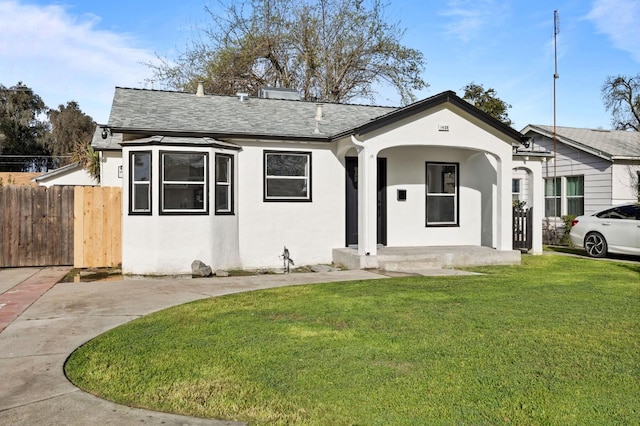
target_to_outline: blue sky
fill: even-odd
[[[560,33],[558,37],[557,124],[563,126],[601,128],[610,128],[610,115],[603,106],[600,89],[607,76],[616,74],[633,75],[640,73],[640,3],[636,0],[564,0],[560,1],[498,0],[390,0],[386,15],[406,29],[404,44],[423,52],[427,63],[423,77],[431,86],[417,94],[420,99],[451,89],[461,95],[464,85],[474,82],[496,90],[500,98],[512,105],[509,114],[518,130],[530,123],[553,125],[553,11],[558,8],[560,17]],[[0,84],[11,86],[20,81],[32,87],[52,109],[73,99],[99,123],[106,123],[115,86],[148,88],[152,73],[143,63],[155,60],[155,54],[171,58],[191,38],[197,36],[196,29],[208,21],[204,6],[210,4],[208,0],[103,1],[83,0],[46,1],[42,0],[0,0]],[[397,106],[400,99],[390,90],[383,90],[377,100],[377,104]]]

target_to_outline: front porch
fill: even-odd
[[[516,250],[497,250],[489,247],[465,245],[463,246],[433,246],[411,247],[377,247],[377,255],[359,254],[357,248],[346,247],[333,249],[333,262],[349,269],[378,269],[388,271],[408,272],[431,269],[447,269],[459,267],[490,265],[506,265],[521,264],[521,252]]]

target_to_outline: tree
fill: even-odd
[[[633,76],[609,76],[603,85],[601,91],[603,102],[607,110],[611,111],[613,127],[618,130],[629,130],[640,131],[640,74]]]
[[[66,105],[59,105],[58,109],[51,109],[49,112],[49,118],[52,128],[52,137],[49,142],[49,148],[54,158],[56,166],[62,166],[78,160],[78,154],[86,153],[87,149],[91,142],[96,125],[92,118],[81,111],[78,103],[74,101],[69,101]]]
[[[46,114],[48,109],[41,98],[34,93],[32,89],[20,82],[16,85],[8,88],[0,84],[0,171],[9,171],[13,172],[43,170],[50,166],[49,152],[47,148],[47,139],[49,135],[49,123],[41,118]]]
[[[468,101],[481,110],[501,121],[507,125],[512,126],[513,122],[508,116],[507,110],[512,106],[497,97],[497,92],[492,88],[484,89],[483,85],[479,85],[471,82],[462,89],[464,92],[462,98]]]
[[[297,89],[303,99],[333,102],[344,102],[355,98],[374,99],[379,84],[390,84],[396,89],[405,104],[415,99],[413,92],[427,87],[421,76],[424,66],[423,53],[400,44],[405,32],[398,24],[385,21],[385,5],[379,0],[246,0],[242,2],[219,0],[223,14],[217,14],[208,8],[213,24],[203,32],[203,37],[186,48],[174,62],[162,58],[159,65],[147,64],[154,70],[155,78],[173,88],[194,91],[198,82],[202,82],[209,93],[234,95],[238,92],[257,93],[260,87],[268,86]]]

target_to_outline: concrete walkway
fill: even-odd
[[[281,286],[378,278],[385,278],[380,274],[361,270],[318,273],[294,273],[287,275],[268,275],[241,277],[195,279],[154,279],[83,283],[55,283],[65,275],[67,268],[23,268],[19,269],[0,269],[0,357],[0,425],[119,425],[142,424],[161,425],[234,425],[243,423],[219,421],[172,415],[127,407],[106,401],[79,390],[66,379],[63,372],[64,362],[72,351],[95,336],[124,323],[164,308],[208,297]]]

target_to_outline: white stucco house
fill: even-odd
[[[521,131],[530,141],[529,150],[536,151],[543,150],[556,153],[543,162],[543,174],[545,189],[545,207],[544,215],[551,223],[561,225],[561,216],[586,214],[610,206],[639,200],[640,193],[640,132],[564,127],[556,126],[554,145],[554,130],[552,126],[535,125],[530,124]],[[514,193],[514,198],[518,195],[523,196],[528,191],[524,182],[520,194]]]
[[[518,263],[521,252],[512,250],[512,173],[515,168],[528,177],[528,197],[532,200],[534,219],[540,224],[543,212],[542,155],[520,152],[526,137],[476,108],[449,91],[401,108],[306,102],[291,99],[291,92],[275,89],[262,90],[262,97],[210,95],[168,91],[116,88],[109,123],[98,128],[91,145],[101,154],[101,185],[122,187],[123,212],[122,270],[130,274],[165,274],[190,273],[190,263],[196,258],[216,268],[282,268],[282,249],[286,246],[297,265],[338,262],[353,268],[381,267],[381,257],[387,250],[450,247],[487,249],[480,254],[467,256],[470,263]],[[532,253],[542,252],[541,231],[535,230]]]

